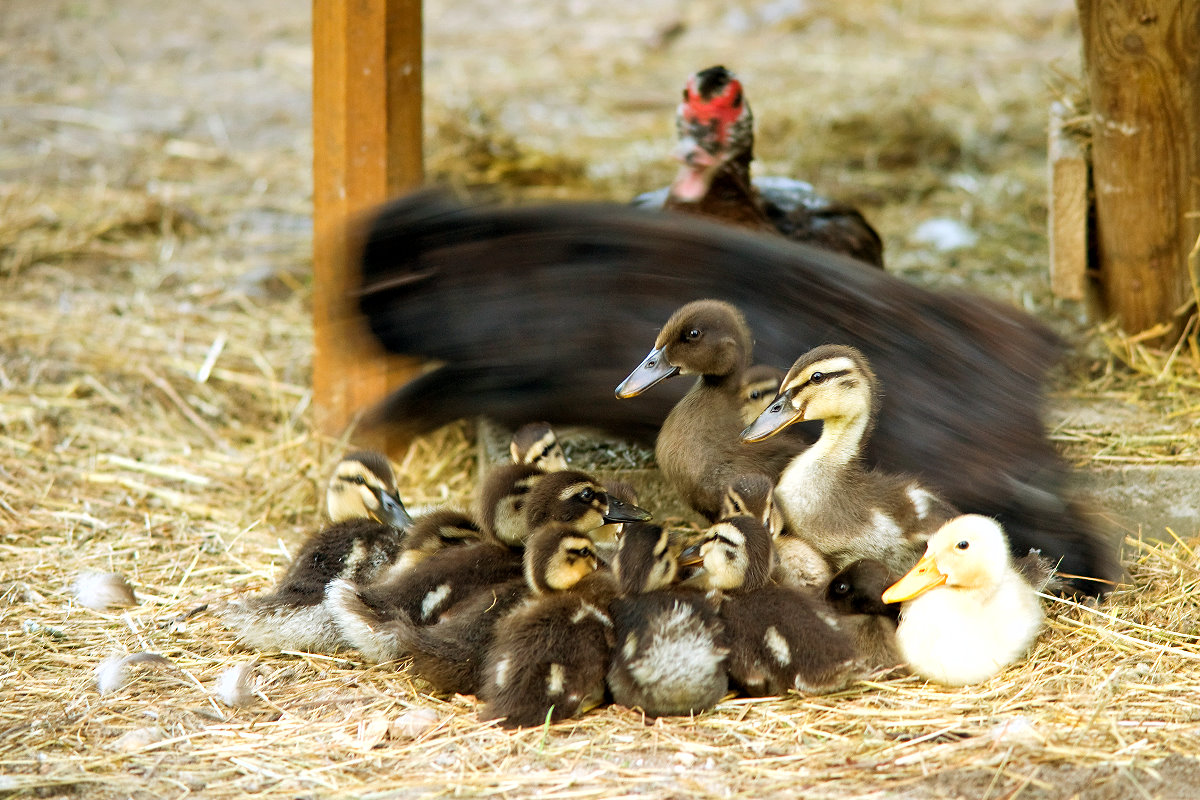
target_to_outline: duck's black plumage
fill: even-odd
[[[376,337],[388,350],[440,360],[446,365],[401,388],[380,407],[382,418],[412,434],[464,416],[486,414],[515,426],[535,417],[553,424],[587,424],[619,433],[651,438],[680,394],[665,387],[635,401],[617,401],[611,390],[639,363],[662,321],[684,302],[707,297],[727,300],[742,310],[755,336],[755,360],[784,365],[818,344],[836,342],[857,346],[872,363],[887,394],[868,456],[881,467],[920,475],[960,509],[999,517],[1017,552],[1039,547],[1067,573],[1112,578],[1118,570],[1113,552],[1070,498],[1070,473],[1046,437],[1042,420],[1044,375],[1061,353],[1061,342],[1042,324],[1015,309],[968,294],[930,292],[832,253],[679,215],[655,214],[614,205],[582,204],[511,208],[464,205],[428,190],[392,202],[375,213],[363,241],[360,307]],[[1102,585],[1084,581],[1079,588],[1095,594]]]

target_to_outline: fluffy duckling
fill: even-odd
[[[498,719],[503,727],[531,727],[568,718],[584,713],[603,702],[607,669],[612,642],[612,625],[606,610],[617,589],[611,571],[598,571],[600,564],[589,538],[567,525],[552,522],[537,529],[527,542],[524,574],[533,596],[510,612],[496,626],[494,639],[488,649],[479,696],[484,702],[481,719]]]
[[[546,422],[532,422],[522,426],[513,433],[510,443],[510,455],[514,464],[531,464],[547,472],[564,470],[569,467],[561,444],[552,426]]]
[[[801,421],[822,420],[824,429],[816,443],[792,460],[780,477],[774,493],[790,532],[804,539],[829,559],[836,570],[864,557],[878,560],[900,575],[914,564],[931,533],[957,512],[913,477],[866,469],[863,453],[878,412],[877,381],[865,357],[855,348],[843,345],[823,345],[800,357],[785,377],[778,399],[741,435],[746,442],[760,442]]]
[[[1034,587],[1013,567],[1004,531],[993,519],[978,515],[962,515],[948,522],[930,538],[925,554],[911,571],[884,592],[882,599],[887,603],[902,603],[896,637],[900,655],[915,673],[929,680],[953,686],[983,682],[1020,658],[1038,635],[1043,622],[1043,609]]]
[[[854,638],[860,661],[867,669],[891,669],[902,662],[896,646],[896,630],[899,613],[899,605],[886,603],[882,599],[883,592],[895,582],[895,575],[880,561],[865,559],[851,564],[832,576],[825,591],[825,598],[830,607],[841,619]]]
[[[728,490],[721,517],[726,519],[741,515],[751,516],[760,520],[772,536],[775,556],[771,578],[775,583],[805,589],[824,587],[832,574],[824,556],[804,540],[789,533],[784,525],[782,513],[774,500],[773,482],[763,474],[740,475]]]
[[[770,535],[757,519],[741,516],[714,525],[701,547],[704,568],[698,577],[710,589],[722,589],[724,596],[719,609],[729,648],[728,675],[747,694],[755,696],[780,695],[794,689],[807,693],[825,693],[843,688],[857,673],[857,655],[851,638],[820,598],[806,591],[768,583],[772,560]]]
[[[649,355],[616,389],[617,398],[633,398],[658,382],[679,373],[698,376],[693,388],[674,406],[661,427],[655,446],[656,460],[664,476],[691,507],[711,521],[718,519],[726,489],[741,474],[761,473],[775,479],[791,459],[806,446],[806,437],[798,431],[790,431],[784,438],[750,446],[741,439],[743,401],[742,388],[752,349],[751,333],[741,313],[734,306],[719,300],[698,300],[679,308],[662,328]]]
[[[342,577],[364,583],[375,580],[398,555],[412,521],[398,496],[394,474],[386,457],[379,453],[358,451],[348,454],[335,468],[326,493],[327,513],[332,523],[309,536],[272,592],[228,605],[222,615],[244,643],[260,649],[284,649],[329,652],[343,644],[335,624],[323,606],[326,585],[334,578]]]
[[[726,660],[728,653],[715,599],[702,592],[674,587],[679,569],[678,560],[681,540],[655,524],[641,523],[628,525],[621,539],[613,565],[621,593],[609,606],[613,624],[614,650],[606,679],[614,702],[632,708],[640,708],[650,717],[695,714],[713,707],[728,691]]]
[[[337,593],[330,592],[329,607],[343,636],[372,661],[392,660],[409,653],[394,631],[381,629],[385,621],[402,616],[417,625],[432,625],[465,600],[522,576],[524,569],[521,551],[493,541],[439,551],[409,571],[388,582],[365,586],[340,587]],[[568,471],[539,474],[539,479],[533,482],[522,505],[525,527],[534,530],[552,523],[564,526],[584,535],[606,523],[648,519],[649,513],[610,497],[603,487],[584,472]]]

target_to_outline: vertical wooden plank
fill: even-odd
[[[313,0],[314,274],[313,310],[314,324],[313,401],[319,429],[338,435],[356,415],[415,372],[415,362],[388,357],[375,345],[359,319],[350,295],[358,280],[351,263],[353,255],[347,224],[358,213],[421,181],[421,0]]]
[[[1099,269],[1105,303],[1129,333],[1142,331],[1164,322],[1179,322],[1171,316],[1191,295],[1185,259],[1200,230],[1200,220],[1193,216],[1200,207],[1200,34],[1200,0],[1078,0],[1093,118],[1093,181],[1095,193]]]
[[[1051,112],[1048,149],[1050,173],[1049,227],[1051,287],[1055,296],[1066,300],[1083,301],[1086,295],[1088,256],[1088,165],[1081,148],[1063,131],[1064,119],[1063,109],[1056,103]]]

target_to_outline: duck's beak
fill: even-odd
[[[657,383],[679,373],[679,368],[673,365],[666,359],[663,348],[654,348],[643,361],[615,390],[616,397],[620,399],[626,399],[636,396]]]
[[[378,489],[375,494],[379,502],[379,508],[368,511],[369,516],[375,521],[406,532],[413,524],[413,520],[404,507],[398,496]]]
[[[909,572],[883,592],[882,599],[885,603],[896,603],[912,599],[926,591],[946,583],[948,576],[939,571],[934,557],[927,552]]]
[[[699,202],[708,192],[713,180],[723,161],[707,151],[694,136],[687,136],[680,140],[674,154],[675,159],[681,163],[681,167],[670,188],[671,195],[681,202]]]
[[[750,425],[741,433],[741,440],[748,442],[756,442],[764,440],[774,435],[790,425],[803,420],[803,410],[798,410],[793,407],[786,397],[779,397]]]
[[[703,539],[685,548],[680,554],[677,560],[680,569],[701,565],[704,561],[704,554],[702,550],[703,545],[709,540]]]
[[[621,501],[609,495],[607,510],[604,514],[603,518],[606,523],[617,523],[645,521],[652,518],[651,513],[633,504]]]

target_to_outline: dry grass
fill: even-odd
[[[237,646],[211,613],[217,602],[270,586],[318,514],[319,487],[344,445],[311,429],[306,34],[304,11],[251,0],[161,4],[130,0],[105,8],[65,2],[17,5],[0,20],[0,339],[0,793],[47,797],[392,797],[503,794],[554,797],[1075,797],[1185,796],[1196,783],[1200,733],[1200,567],[1191,530],[1166,543],[1127,542],[1128,581],[1096,608],[1047,599],[1050,623],[1027,661],[975,688],[944,690],[900,674],[879,676],[832,697],[727,701],[700,718],[646,722],[616,706],[547,730],[507,733],[477,722],[473,698],[431,698],[396,665],[362,666],[352,655],[256,654]],[[758,118],[761,172],[797,174],[863,204],[886,238],[892,270],[932,286],[968,286],[1031,308],[1070,332],[1073,308],[1055,308],[1046,296],[1043,128],[1046,104],[1079,65],[1071,2],[956,3],[922,2],[745,4],[740,18],[716,0],[686,3],[578,2],[567,19],[554,3],[514,0],[492,29],[480,30],[480,2],[427,7],[430,170],[463,187],[501,179],[505,197],[625,197],[669,180],[670,113],[686,71],[721,60],[745,75]],[[1122,417],[1057,428],[1054,436],[1077,463],[1198,463],[1199,372],[1194,344],[1162,348],[1105,328],[1080,335],[1085,356],[1062,378],[1061,403],[1120,405]],[[456,425],[421,440],[401,458],[401,487],[413,505],[464,501],[475,473],[471,426]],[[69,587],[80,571],[120,571],[136,586],[139,605],[103,613],[78,606]],[[915,222],[939,215],[961,220],[981,235],[977,247],[941,254],[908,240]],[[111,654],[159,652],[173,664],[136,666],[126,686],[101,696],[93,672]],[[230,709],[214,696],[222,671],[256,659],[253,703]]]

